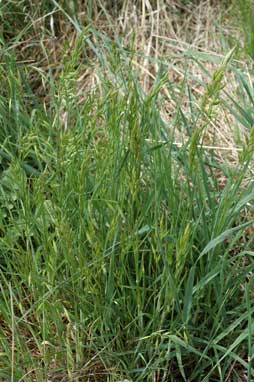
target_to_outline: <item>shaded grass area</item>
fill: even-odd
[[[91,24],[92,18],[109,16],[110,4],[87,2],[85,11],[91,19],[83,27],[75,12],[75,3],[45,2],[41,8],[37,3],[11,2],[1,8],[6,17],[2,40],[3,61],[1,67],[0,114],[1,175],[0,180],[0,379],[4,381],[222,381],[251,381],[253,377],[252,357],[253,351],[253,186],[251,169],[254,138],[252,131],[253,119],[253,92],[249,72],[247,77],[239,61],[233,61],[234,49],[222,60],[217,60],[212,72],[207,72],[198,53],[192,53],[192,60],[199,63],[207,81],[193,81],[194,87],[189,86],[187,66],[179,65],[184,79],[171,81],[165,59],[157,58],[153,81],[146,81],[137,67],[138,57],[134,37],[127,45]],[[207,132],[223,108],[234,122],[235,129],[243,128],[246,136],[245,141],[239,138],[235,144],[235,150],[239,155],[232,165],[212,148],[213,133]],[[48,50],[43,36],[42,50],[32,49],[39,56],[27,58],[20,48],[26,37],[35,41],[36,24],[40,18],[49,22],[38,30],[39,35],[56,32],[52,25],[72,31],[62,39],[57,50]],[[240,90],[237,97],[224,91],[229,72]],[[162,118],[162,109],[170,98],[174,106],[170,111],[170,122]],[[46,15],[56,11],[58,23]],[[81,79],[87,76],[90,80],[80,86]],[[199,86],[199,97],[195,89],[197,82]],[[143,68],[151,68],[142,60]],[[17,29],[11,31],[14,21]]]

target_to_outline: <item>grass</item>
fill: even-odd
[[[244,37],[244,45],[243,45],[246,52],[253,60],[254,57],[254,31],[253,24],[251,21],[253,18],[253,8],[254,4],[253,0],[242,1],[242,0],[235,4],[235,10],[237,11],[238,17],[240,21]]]
[[[188,40],[188,31],[195,27],[196,16],[187,2],[141,2],[136,14],[132,13],[132,2],[119,2],[119,9],[113,8],[106,2],[85,2],[83,10],[80,2],[46,2],[41,7],[35,2],[8,1],[0,6],[3,19],[0,106],[1,129],[0,136],[1,173],[0,178],[0,381],[59,381],[172,382],[253,381],[253,374],[253,222],[253,73],[243,52],[232,49],[223,36],[220,48],[203,46],[208,31],[196,33],[197,50]],[[199,18],[209,23],[217,5],[210,5],[205,18],[203,3],[195,5]],[[174,37],[166,36],[166,28],[170,23],[168,5],[177,21]],[[115,29],[115,14],[120,18],[122,31]],[[218,5],[221,14],[227,14],[226,6]],[[131,20],[136,17],[138,21],[133,31]]]

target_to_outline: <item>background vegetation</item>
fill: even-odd
[[[253,61],[254,54],[253,1],[124,0],[120,1],[8,0],[0,3],[1,84],[0,93],[0,381],[70,381],[165,382],[252,381],[254,377],[253,358],[253,255],[253,180],[254,116]]]

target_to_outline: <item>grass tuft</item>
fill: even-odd
[[[215,54],[207,49],[203,32],[196,34],[197,47],[191,45],[185,33],[197,27],[192,6],[204,20],[204,7],[207,3],[143,1],[135,7],[131,1],[120,2],[113,7],[106,1],[67,2],[55,1],[45,3],[8,1],[0,6],[3,21],[1,38],[2,50],[0,102],[0,204],[0,381],[123,381],[173,381],[252,381],[254,374],[252,363],[253,343],[253,221],[253,74],[244,61],[234,57],[236,50],[225,47]],[[208,3],[206,18],[208,26],[216,9],[227,13],[226,7]],[[120,26],[116,29],[116,17]]]

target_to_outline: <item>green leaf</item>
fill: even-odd
[[[185,324],[187,324],[189,320],[190,316],[191,309],[192,305],[193,287],[195,272],[196,268],[197,267],[193,266],[190,271],[188,277],[187,283],[185,289],[184,305],[183,310],[183,319]]]
[[[235,233],[236,233],[245,228],[246,228],[252,224],[253,224],[254,220],[252,220],[250,221],[233,228],[229,229],[225,231],[217,237],[210,241],[203,250],[200,255],[197,261],[211,250],[215,248],[215,247],[223,242]]]

